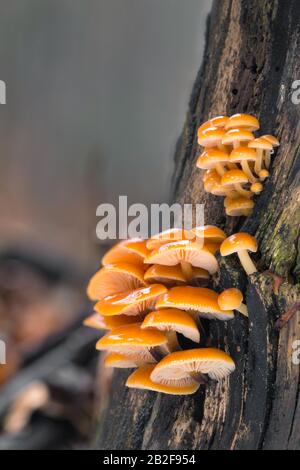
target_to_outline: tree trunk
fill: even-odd
[[[107,449],[300,449],[299,366],[292,363],[293,341],[300,340],[300,327],[296,313],[279,332],[274,325],[279,316],[300,297],[300,178],[299,127],[300,105],[293,104],[291,97],[293,80],[300,79],[299,51],[300,47],[300,2],[296,0],[283,1],[259,0],[253,3],[246,0],[215,0],[208,24],[206,51],[203,64],[193,89],[185,125],[177,146],[175,159],[174,192],[176,201],[183,203],[205,203],[206,224],[218,224],[229,234],[239,230],[247,231],[257,237],[259,244],[258,264],[260,273],[251,275],[247,280],[234,257],[220,259],[221,275],[214,288],[220,289],[234,285],[244,290],[249,310],[249,321],[239,314],[230,322],[209,322],[213,345],[227,351],[236,361],[236,371],[225,382],[211,383],[192,396],[178,397],[126,389],[124,383],[129,371],[115,371],[111,381],[106,384],[107,391],[100,416],[94,447]],[[200,170],[195,168],[197,153],[197,127],[210,117],[225,113],[229,115],[237,112],[244,112],[256,115],[260,119],[262,132],[276,135],[282,141],[271,166],[271,174],[262,194],[257,198],[253,215],[247,219],[225,217],[223,199],[204,192]],[[284,278],[277,294],[273,287],[273,279],[268,270]]]

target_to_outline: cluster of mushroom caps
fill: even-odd
[[[213,195],[225,197],[224,204],[226,214],[230,216],[250,216],[254,206],[253,196],[260,193],[263,189],[263,182],[269,175],[270,162],[274,147],[279,145],[278,139],[271,135],[266,135],[255,137],[254,132],[260,128],[259,121],[253,116],[246,114],[236,114],[230,117],[226,116],[217,116],[202,124],[198,129],[198,144],[204,147],[204,152],[197,158],[197,167],[201,169],[206,170],[203,177],[204,189]]]
[[[94,274],[89,283],[87,291],[90,300],[97,301],[94,307],[95,312],[85,320],[85,325],[108,332],[97,341],[96,349],[106,352],[104,363],[106,367],[129,368],[137,369],[127,378],[127,387],[152,390],[165,393],[182,395],[194,393],[209,378],[217,380],[222,379],[234,371],[235,365],[231,357],[220,349],[199,346],[203,329],[201,318],[224,321],[234,319],[234,309],[247,316],[247,309],[243,302],[242,292],[234,288],[228,289],[219,294],[206,286],[211,278],[220,268],[215,254],[219,249],[223,256],[237,253],[244,268],[249,274],[255,271],[255,266],[247,251],[257,251],[257,244],[255,238],[246,233],[239,233],[226,238],[226,234],[218,227],[207,225],[190,230],[172,229],[163,232],[147,240],[137,239],[122,241],[109,250],[102,259],[102,268]],[[185,338],[190,346],[186,349],[181,348],[178,334]]]

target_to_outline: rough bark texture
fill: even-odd
[[[292,364],[292,342],[300,337],[299,321],[296,314],[279,333],[274,327],[276,319],[300,297],[300,155],[299,151],[300,139],[299,125],[300,106],[291,102],[292,82],[300,77],[299,51],[300,47],[300,1],[260,0],[252,3],[247,0],[215,1],[208,25],[206,50],[203,64],[195,83],[183,132],[178,143],[175,160],[174,191],[176,200],[185,203],[205,203],[206,223],[221,225],[229,233],[242,229],[258,237],[260,250],[256,259],[259,263],[260,272],[246,279],[234,256],[221,260],[221,276],[214,281],[215,288],[220,289],[234,285],[243,289],[246,295],[249,311],[249,322],[239,314],[229,323],[211,322],[210,329],[213,345],[224,349],[231,354],[237,365],[236,371],[227,381],[202,388],[194,396],[176,397],[125,389],[124,384],[128,371],[114,373],[112,381],[106,385],[110,391],[100,417],[95,447],[106,449],[300,449],[300,435],[299,366]],[[262,194],[257,198],[253,215],[249,219],[225,218],[222,199],[204,193],[200,173],[194,166],[199,150],[195,133],[199,124],[214,115],[252,112],[260,119],[262,132],[279,136],[281,145],[273,160],[270,177]],[[267,269],[285,278],[277,295],[274,291],[272,278]]]

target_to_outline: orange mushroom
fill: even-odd
[[[248,233],[241,232],[232,235],[222,242],[220,250],[222,256],[227,256],[232,254],[236,252],[242,265],[247,274],[250,275],[258,271],[257,270],[247,251],[256,252],[258,248],[256,239]]]
[[[95,273],[90,280],[87,289],[87,295],[92,300],[99,300],[103,299],[107,296],[132,290],[142,286],[146,286],[146,282],[144,280],[144,269],[140,266],[129,263],[121,262],[114,264],[105,266]]]
[[[259,121],[254,116],[247,114],[238,113],[229,117],[229,118],[225,125],[225,129],[228,130],[238,128],[253,132],[259,129]]]
[[[102,259],[103,266],[105,266],[117,263],[122,262],[137,264],[143,264],[143,260],[149,253],[149,252],[146,246],[147,240],[136,238],[127,240],[123,240],[114,246],[106,253]]]
[[[254,203],[252,199],[243,197],[233,198],[226,197],[224,201],[225,210],[227,215],[232,216],[249,216],[252,212],[254,205]]]
[[[256,174],[259,175],[260,172],[263,168],[263,161],[264,151],[266,150],[270,151],[273,148],[271,143],[263,137],[259,137],[248,143],[248,147],[251,148],[256,149],[257,156],[254,168]]]
[[[248,176],[241,170],[235,169],[234,170],[230,170],[228,171],[222,176],[221,181],[221,185],[225,187],[233,187],[238,194],[244,197],[249,198],[252,196],[252,192],[243,188],[241,185],[249,182]]]
[[[198,389],[200,384],[196,382],[191,383],[187,385],[186,384],[174,385],[167,385],[156,383],[151,380],[151,375],[153,371],[154,367],[153,365],[145,365],[140,367],[129,376],[126,382],[126,387],[137,389],[148,390],[167,394],[176,395],[187,395],[195,393]]]
[[[242,292],[238,289],[234,288],[230,288],[225,290],[218,296],[218,303],[221,310],[236,310],[243,314],[244,316],[248,317],[248,312],[247,307],[243,302],[243,296]]]
[[[158,249],[163,245],[183,240],[189,240],[194,238],[189,231],[184,229],[178,228],[172,228],[159,233],[153,236],[148,240],[146,245],[148,250],[152,251]],[[147,256],[151,255],[149,252]]]

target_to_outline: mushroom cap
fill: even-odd
[[[214,243],[221,243],[227,236],[223,230],[216,226],[212,225],[203,225],[205,226],[200,226],[194,227],[191,231],[196,237],[196,239],[204,239],[205,243],[207,241]]]
[[[112,352],[112,353],[107,354],[104,360],[104,367],[123,368],[134,368],[138,367],[138,366],[141,361],[138,358],[135,362],[133,356],[129,357],[124,354],[116,353]]]
[[[144,270],[142,266],[124,262],[120,262],[115,264],[105,266],[95,273],[90,280],[87,289],[87,295],[92,300],[101,300],[107,296],[131,290],[146,285],[144,278]]]
[[[220,176],[215,169],[210,169],[212,170],[208,170],[204,173],[203,178],[204,187],[205,191],[210,192],[210,191],[216,183],[220,183],[221,182],[221,178]]]
[[[183,229],[179,228],[172,228],[159,233],[151,237],[147,242],[147,246],[148,250],[152,251],[157,249],[166,244],[172,243],[176,241],[187,240],[193,238],[188,230]],[[150,252],[147,254],[150,255]]]
[[[221,181],[222,186],[230,186],[236,184],[241,184],[248,183],[249,180],[247,175],[241,170],[237,169],[233,169],[228,171],[222,176]]]
[[[229,118],[226,116],[221,115],[210,119],[202,124],[198,129],[197,134],[201,133],[204,130],[213,127],[220,128],[224,128]]]
[[[235,216],[248,215],[248,211],[252,211],[254,204],[253,200],[249,198],[239,197],[233,199],[233,198],[226,197],[224,201],[224,205],[226,209],[226,214],[230,216]]]
[[[259,149],[272,150],[273,147],[271,143],[266,139],[262,137],[258,137],[260,138],[256,138],[247,144],[249,148]]]
[[[263,186],[262,184],[258,182],[253,182],[250,188],[250,189],[253,193],[258,194],[263,190]]]
[[[231,288],[224,290],[218,297],[218,301],[219,307],[223,310],[229,310],[227,309],[233,310],[239,308],[243,300],[243,295],[241,291],[239,289],[235,288]]]
[[[220,246],[221,243],[211,242],[207,242],[204,244],[204,248],[208,250],[214,255],[219,250]]]
[[[107,329],[105,324],[103,321],[103,317],[97,313],[93,313],[93,314],[86,318],[83,322],[84,325],[91,328],[99,330],[105,330]]]
[[[152,329],[146,329],[142,330],[140,322],[135,324],[118,327],[112,330],[97,341],[96,348],[98,350],[106,350],[110,352],[115,352],[123,354],[132,359],[151,363],[156,361],[155,360],[149,351],[149,348],[153,348],[167,343],[167,337],[163,332]]]
[[[199,389],[200,384],[196,382],[191,383],[188,385],[176,385],[170,386],[153,382],[150,377],[153,371],[154,367],[153,365],[145,365],[140,367],[129,376],[126,382],[126,386],[130,388],[135,388],[154,391],[174,395],[187,395],[195,393]]]
[[[173,285],[179,283],[185,283],[186,279],[183,273],[180,265],[172,266],[166,266],[157,264],[153,264],[155,265],[150,266],[146,272],[144,278],[146,282],[153,283],[161,283],[165,285]]]
[[[120,326],[127,325],[134,323],[136,323],[136,318],[132,316],[122,315],[115,316],[111,317],[105,317],[96,311],[96,312],[83,321],[84,325],[93,328],[101,330],[110,330]],[[96,303],[95,308],[96,310],[97,305]]]
[[[260,170],[258,175],[259,177],[264,179],[270,176],[268,175],[270,174],[268,170],[264,169],[263,169],[261,170]]]
[[[273,147],[276,147],[280,145],[280,143],[278,139],[274,136],[270,135],[262,135],[264,136],[260,136],[271,143]]]
[[[173,266],[178,264],[183,261],[188,262],[193,266],[202,268],[206,270],[211,274],[213,274],[218,271],[218,263],[214,255],[208,250],[201,246],[201,244],[186,240],[167,244],[152,252],[150,256],[143,261],[148,264],[161,264],[169,266]]]
[[[233,186],[230,185],[226,186],[222,185],[221,182],[219,183],[215,183],[212,187],[209,192],[214,195],[217,196],[227,196],[229,191],[233,189],[234,189]]]
[[[237,128],[244,128],[250,131],[255,131],[259,129],[260,125],[259,126],[259,121],[254,116],[247,114],[243,114],[239,113],[234,115],[230,116],[225,126],[226,131],[227,130]]]
[[[174,352],[163,358],[153,369],[151,375],[151,379],[155,382],[167,385],[192,385],[195,381],[191,375],[192,373],[207,374],[212,380],[219,380],[224,378],[230,374],[235,370],[235,364],[231,357],[223,351],[215,348],[204,348],[202,349],[196,349]]]
[[[156,309],[171,308],[175,308],[191,312],[198,315],[203,318],[225,320],[229,320],[233,318],[234,314],[232,310],[223,311],[219,308],[218,301],[218,294],[211,289],[200,287],[181,286],[177,287],[173,287],[156,302]]]
[[[225,133],[223,138],[222,140],[222,144],[227,145],[232,144],[237,141],[243,141],[245,142],[250,141],[254,139],[254,135],[250,131],[243,129],[238,129],[234,128],[229,130]]]
[[[124,262],[136,264],[142,264],[144,259],[149,253],[146,247],[147,240],[137,238],[133,238],[135,239],[124,240],[120,242],[107,251],[102,260],[103,267],[104,266],[120,262]]]
[[[141,326],[142,329],[149,328],[155,328],[162,331],[174,331],[180,333],[186,337],[197,343],[201,342],[200,341],[200,334],[196,323],[194,319],[186,312],[179,309],[172,308],[168,309],[164,309],[155,311],[148,314],[145,318]]]
[[[217,147],[213,147],[205,150],[198,158],[196,164],[197,167],[201,169],[210,169],[214,168],[217,163],[227,163],[229,160],[229,155],[225,152],[221,150],[220,151]]]
[[[150,286],[137,289],[130,292],[123,293],[110,296],[107,297],[96,304],[95,309],[104,316],[113,316],[122,314],[132,316],[139,315],[148,311],[154,308],[156,302],[161,295],[167,292],[167,288],[161,284],[151,284]]]
[[[232,235],[222,242],[220,250],[222,256],[227,256],[238,252],[242,250],[248,250],[246,251],[256,252],[258,248],[257,242],[255,238],[249,234],[244,232],[240,232]]]
[[[251,161],[256,161],[257,157],[255,150],[249,147],[241,146],[233,150],[230,154],[230,162],[236,163],[234,162]]]
[[[221,128],[214,127],[210,127],[200,131],[200,133],[198,129],[198,144],[205,147],[214,147],[220,143],[225,134],[225,130]]]

